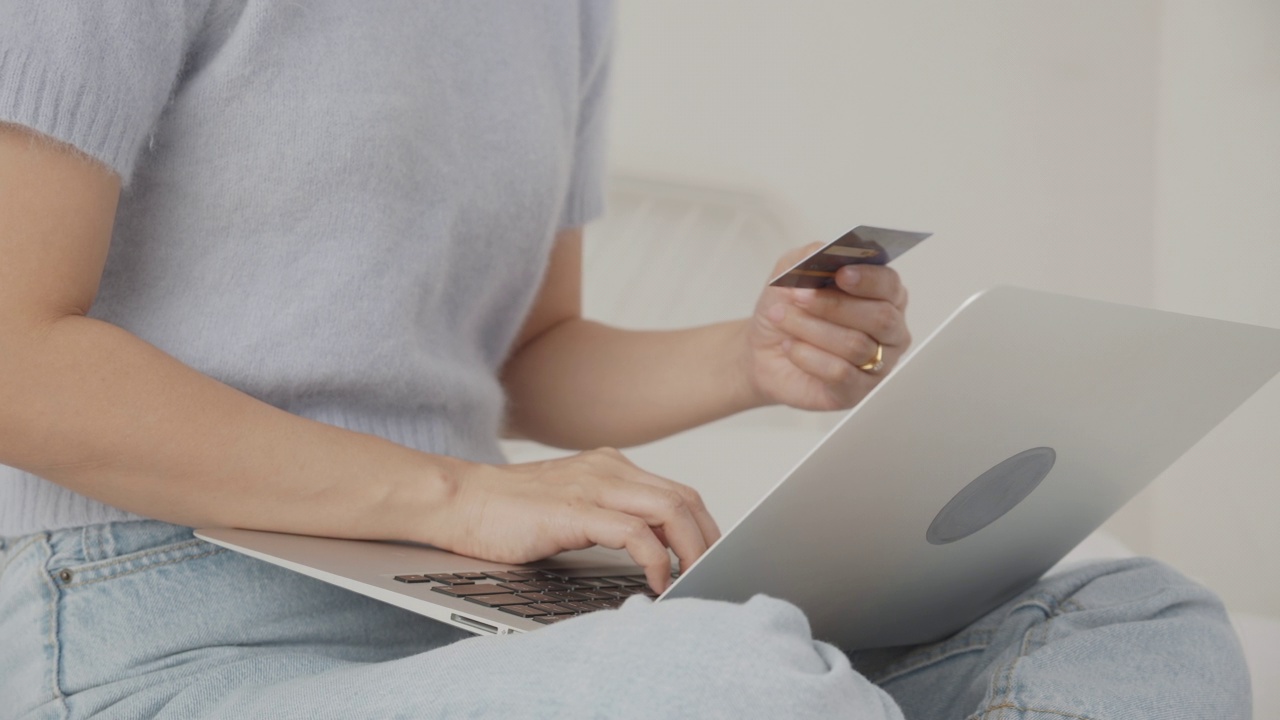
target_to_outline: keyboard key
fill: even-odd
[[[525,584],[535,587],[541,590],[568,590],[572,589],[570,585],[556,581],[540,580],[528,580]]]
[[[519,595],[507,594],[501,595],[492,595],[470,596],[464,598],[468,601],[488,607],[499,607],[509,605],[521,605],[534,604],[534,600]]]
[[[575,591],[559,590],[547,590],[544,594],[552,596],[559,601],[582,601],[590,599],[585,595]]]
[[[545,612],[552,615],[572,615],[576,613],[572,610],[561,606],[557,604],[545,603],[541,604],[536,604],[531,607]]]
[[[589,600],[607,600],[616,599],[616,594],[611,592],[595,589],[591,590],[584,590],[578,591],[578,594]]]
[[[548,615],[543,611],[537,609],[530,605],[509,605],[500,607],[500,611],[523,617],[534,617]]]
[[[626,588],[633,587],[642,587],[647,586],[647,582],[642,579],[636,579],[629,577],[609,577],[605,579],[610,581],[616,585]]]
[[[538,592],[540,589],[534,586],[524,582],[500,582],[499,585],[515,592]]]
[[[605,604],[601,601],[593,601],[589,600],[581,603],[581,604],[597,610],[604,610],[615,609],[614,607]]]
[[[581,588],[597,588],[604,589],[618,587],[615,583],[604,578],[586,577],[581,578],[574,578],[568,581],[575,586]]]
[[[560,598],[551,595],[540,593],[521,593],[521,597],[530,598],[532,602],[543,603],[553,603],[560,602]]]
[[[547,625],[553,624],[560,621],[570,619],[575,616],[571,615],[550,616],[545,616],[533,617],[532,619],[536,622]]]
[[[424,576],[436,582],[442,583],[448,585],[456,585],[473,584],[473,581],[448,573],[430,574]]]
[[[524,576],[513,572],[501,571],[496,572],[489,572],[483,574],[487,577],[502,582],[522,582],[527,578]]]
[[[625,576],[636,573],[636,566],[616,566],[611,567],[563,568],[549,568],[544,571],[563,579],[578,578],[597,578],[613,576]]]
[[[432,591],[455,597],[462,597],[480,595],[512,594],[513,591],[495,584],[469,584],[467,585],[458,585],[443,587],[433,587]]]
[[[486,573],[478,572],[460,572],[454,574],[464,579],[475,581],[488,579],[488,575]]]
[[[559,576],[545,570],[538,569],[536,570],[520,570],[512,571],[513,573],[523,575],[526,582],[541,581],[558,581],[562,580]]]
[[[560,605],[568,608],[578,613],[583,613],[592,612],[599,609],[598,607],[582,602],[561,602]]]
[[[394,576],[394,580],[405,583],[423,583],[432,582],[432,579],[423,575],[411,574],[409,575],[400,575]]]

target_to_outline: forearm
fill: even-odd
[[[420,453],[383,440],[310,421],[269,406],[197,372],[117,327],[76,314],[54,320],[0,328],[0,462],[32,472],[87,496],[142,515],[191,526],[219,525],[341,537],[430,541],[429,511],[449,497],[456,460]]]
[[[577,318],[561,323],[521,349],[506,365],[503,381],[509,395],[509,426],[515,434],[559,447],[579,449],[604,446],[625,447],[648,442],[761,404],[747,380],[742,350],[745,320],[675,331],[628,331]]]

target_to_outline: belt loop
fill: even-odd
[[[94,524],[81,527],[81,551],[84,562],[96,562],[111,557],[114,547],[114,543],[110,528],[112,524]]]

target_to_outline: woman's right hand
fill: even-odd
[[[431,543],[446,550],[491,561],[516,564],[539,560],[564,551],[600,546],[625,550],[644,570],[650,585],[659,594],[670,584],[669,546],[676,555],[682,569],[689,567],[721,534],[698,493],[690,487],[647,473],[634,465],[618,451],[606,447],[561,459],[512,465],[464,464],[452,497],[433,525]]]

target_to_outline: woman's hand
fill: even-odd
[[[463,466],[452,498],[433,526],[432,543],[453,552],[497,562],[522,563],[542,559],[563,551],[588,548],[596,545],[625,550],[643,567],[651,588],[660,593],[670,584],[669,546],[679,559],[681,568],[688,568],[721,534],[696,490],[641,470],[614,449],[605,448],[550,461],[501,466],[470,464]]]
[[[834,410],[850,408],[862,399],[897,362],[912,341],[904,319],[908,295],[896,272],[888,267],[862,264],[843,267],[837,272],[835,288],[817,290],[767,287],[761,295],[747,330],[747,377],[752,388],[763,403],[779,403],[808,410]],[[775,274],[787,269],[821,246],[815,244],[789,252],[776,264]],[[884,365],[872,372],[858,367],[873,364],[879,351]]]

